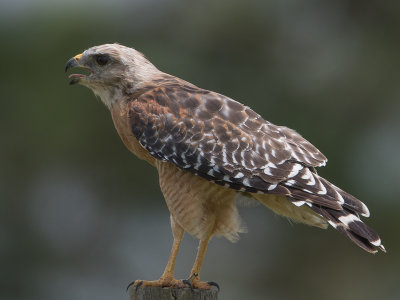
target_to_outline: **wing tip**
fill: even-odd
[[[341,211],[334,210],[327,208],[317,207],[319,208],[314,208],[315,211],[326,219],[331,226],[336,229],[340,232],[345,235],[353,242],[358,246],[370,253],[377,253],[378,249],[385,253],[386,253],[386,249],[382,244],[381,240],[379,236],[376,232],[363,222],[359,219],[357,215],[345,209]]]
[[[370,218],[370,212],[368,208],[364,203],[360,201],[361,203],[362,212],[360,214],[363,216],[368,218],[369,216]]]

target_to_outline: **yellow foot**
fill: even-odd
[[[183,283],[187,284],[189,286],[193,289],[210,290],[212,286],[215,286],[218,290],[219,291],[220,289],[218,284],[214,282],[206,282],[200,281],[199,275],[197,273],[193,273],[187,280],[183,280]]]
[[[191,284],[194,289],[210,290],[214,285],[218,290],[219,291],[220,289],[218,284],[214,282],[205,282],[198,280],[195,279]]]
[[[186,288],[191,287],[190,284],[186,284],[184,280],[177,280],[173,278],[169,279],[165,279],[161,278],[159,280],[149,281],[141,280],[137,280],[128,285],[128,290],[132,285],[134,288],[143,287],[162,287],[181,288]]]

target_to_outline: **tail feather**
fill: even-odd
[[[364,223],[355,215],[351,212],[344,208],[342,211],[336,211],[328,208],[324,208],[317,206],[313,206],[312,209],[317,213],[324,217],[328,222],[331,225],[336,229],[348,237],[356,244],[365,250],[371,253],[376,253],[378,248],[385,252],[387,252],[382,244],[378,234],[374,230]]]
[[[372,253],[376,253],[378,248],[383,251],[386,252],[377,233],[363,222],[358,215],[369,217],[370,213],[366,205],[355,197],[345,192],[317,174],[303,169],[297,177],[283,183],[291,193],[287,196],[297,207],[306,204],[315,212],[327,220],[330,225],[345,235],[356,244],[365,250]]]
[[[369,217],[370,213],[368,208],[365,204],[355,197],[339,188],[325,179],[317,175],[322,183],[331,187],[339,196],[343,198],[344,203],[342,205],[343,208],[346,208],[354,212],[363,215],[361,216]]]
[[[348,237],[350,240],[360,247],[366,251],[370,253],[376,253],[377,251],[376,247],[375,247],[366,240],[366,239],[359,236],[350,231],[346,230],[342,227],[337,227],[337,230]]]
[[[300,201],[308,203],[314,205],[319,205],[324,207],[328,207],[328,208],[340,210],[342,209],[342,205],[337,201],[332,201],[332,199],[326,198],[319,195],[311,194],[307,192],[300,190],[296,189],[292,189],[291,191],[290,189],[290,198],[297,201],[293,201],[295,202]]]

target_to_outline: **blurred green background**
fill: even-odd
[[[367,254],[331,228],[325,231],[291,223],[260,206],[240,208],[241,214],[249,230],[236,245],[218,237],[211,242],[203,268],[202,279],[216,281],[221,285],[220,299],[400,299],[399,183],[400,177],[400,1],[253,1],[223,0],[219,1],[139,0],[96,1],[2,0],[0,4],[0,135],[0,298],[5,300],[36,299],[80,300],[87,299],[126,299],[125,286],[134,279],[157,279],[162,272],[168,258],[172,240],[169,224],[169,214],[158,186],[156,171],[129,153],[115,131],[108,111],[87,88],[69,85],[62,68],[69,58],[94,45],[115,42],[134,47],[145,54],[159,69],[183,78],[201,87],[222,93],[250,106],[271,122],[294,128],[315,145],[329,158],[329,164],[318,172],[368,204],[372,214],[367,222],[380,233],[388,254]],[[177,261],[176,278],[186,278],[194,259],[198,241],[186,235]]]

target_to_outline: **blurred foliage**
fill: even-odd
[[[141,50],[159,68],[204,88],[220,92],[252,107],[269,121],[296,129],[329,157],[329,165],[318,172],[367,203],[372,213],[369,224],[381,234],[388,253],[373,256],[363,252],[333,230],[323,231],[299,225],[293,226],[259,206],[240,210],[250,230],[237,245],[217,238],[210,246],[201,278],[220,282],[223,299],[400,299],[397,281],[400,258],[397,220],[399,211],[398,195],[400,175],[400,125],[399,82],[400,76],[399,1],[237,1],[94,1],[5,1],[0,3],[1,72],[0,77],[0,134],[2,138],[0,150],[0,299],[127,299],[123,286],[135,279],[156,279],[161,273],[168,257],[171,241],[168,212],[159,190],[156,171],[128,152],[119,140],[107,110],[87,88],[69,86],[63,68],[67,59],[96,44],[116,42]],[[178,260],[177,277],[186,277],[194,257],[196,241],[186,237]]]

